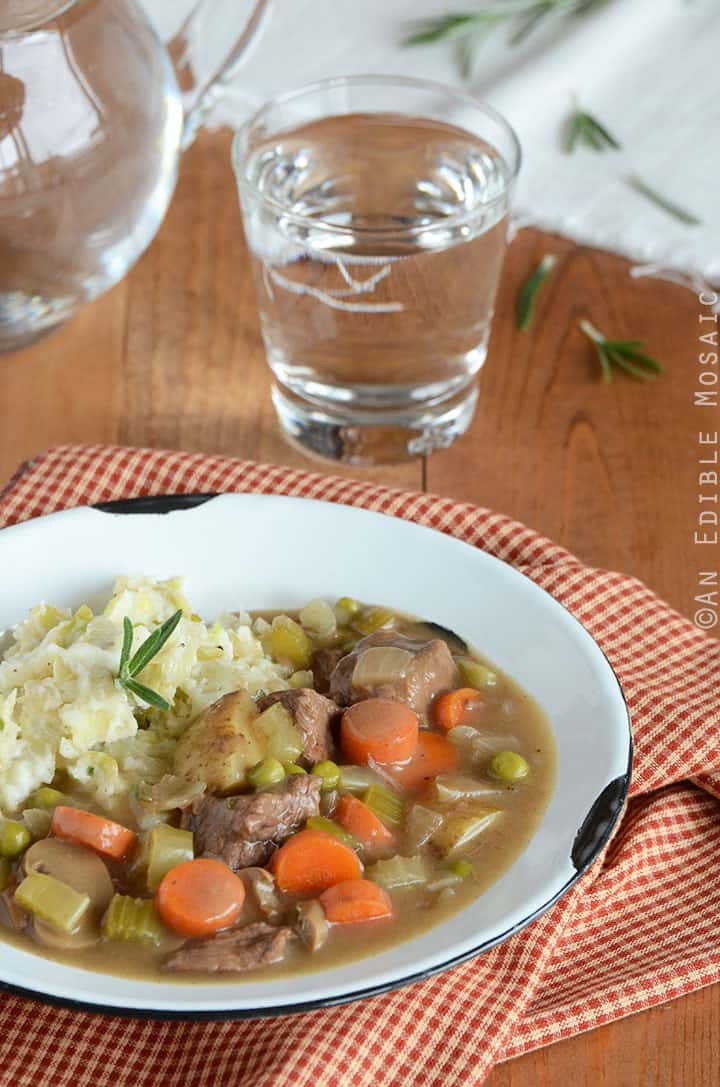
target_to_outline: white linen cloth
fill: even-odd
[[[719,0],[612,0],[584,15],[552,20],[517,47],[507,45],[508,29],[500,26],[478,46],[474,75],[466,86],[506,115],[519,134],[524,158],[516,195],[516,220],[630,257],[651,274],[675,273],[689,283],[720,283],[720,8]],[[444,13],[476,10],[489,0],[277,0],[262,36],[211,115],[209,123],[238,125],[262,102],[280,92],[329,75],[398,73],[462,85],[449,43],[405,49],[401,43],[411,21]],[[561,133],[574,94],[620,141],[623,150],[599,153],[582,147],[569,155],[562,150]],[[623,179],[633,173],[702,220],[700,227],[681,224],[628,187]],[[142,0],[143,6],[166,39],[192,6],[187,0]],[[221,29],[223,0],[218,0],[215,30]]]

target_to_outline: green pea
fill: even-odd
[[[0,892],[5,891],[10,884],[12,875],[11,862],[6,858],[0,858]]]
[[[474,868],[472,864],[465,860],[457,860],[450,863],[449,868],[454,874],[464,879],[471,877],[474,873]]]
[[[508,783],[521,781],[529,775],[529,765],[525,758],[516,752],[508,751],[502,751],[495,755],[490,762],[488,769],[490,774],[501,781]]]
[[[23,823],[13,820],[5,820],[0,827],[0,856],[11,859],[17,857],[27,848],[31,841],[31,833]]]
[[[29,798],[27,807],[47,809],[53,808],[58,805],[63,804],[66,798],[62,792],[50,786],[43,786],[34,791]]]
[[[284,765],[284,770],[287,775],[304,775],[308,773],[304,768],[299,765],[295,763],[289,763]]]
[[[340,770],[337,764],[330,760],[324,760],[314,765],[310,773],[322,779],[321,790],[328,791],[336,788],[340,781]]]
[[[283,780],[286,773],[285,769],[280,761],[276,758],[270,756],[265,758],[247,771],[247,780],[249,784],[256,788],[261,788],[270,786]]]

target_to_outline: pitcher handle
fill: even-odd
[[[182,149],[189,146],[224,87],[234,76],[241,64],[246,60],[261,34],[272,10],[272,0],[257,0],[239,35],[232,43],[209,75],[200,71],[193,57],[194,50],[206,33],[207,24],[212,12],[217,6],[217,0],[200,0],[194,6],[175,36],[166,44],[181,93],[184,113]]]

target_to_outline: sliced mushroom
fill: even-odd
[[[270,921],[275,922],[279,920],[283,913],[283,906],[275,884],[274,878],[270,872],[262,867],[252,866],[243,869],[238,873],[245,883],[252,896],[257,907],[263,917]]]
[[[33,919],[34,932],[39,942],[57,949],[80,949],[97,943],[100,937],[100,920],[113,895],[113,886],[107,867],[98,855],[83,847],[54,838],[46,838],[35,843],[24,853],[23,864],[25,873],[39,872],[50,875],[80,892],[89,896],[90,906],[78,928],[72,933],[63,933],[38,918]]]
[[[29,831],[34,841],[43,838],[49,833],[50,829],[52,815],[49,811],[39,808],[26,808],[22,814],[22,820]]]
[[[326,942],[329,932],[329,926],[322,907],[319,901],[311,899],[297,904],[297,918],[295,928],[301,939],[311,952],[319,950]]]
[[[13,890],[9,889],[0,893],[0,907],[4,908],[6,913],[11,927],[18,931],[22,931],[26,926],[29,915],[15,900]]]

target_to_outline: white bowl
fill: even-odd
[[[143,499],[100,509],[80,508],[30,521],[0,532],[0,569],[4,572],[0,604],[0,629],[12,627],[41,599],[63,606],[106,600],[118,573],[139,573],[161,577],[184,575],[192,604],[206,617],[229,608],[298,608],[311,597],[349,595],[423,616],[457,632],[518,681],[545,708],[554,729],[558,751],[557,787],[540,825],[523,854],[489,890],[447,921],[374,956],[302,976],[184,984],[104,975],[47,960],[31,952],[1,943],[0,984],[8,989],[99,1010],[187,1018],[282,1014],[372,995],[442,970],[499,943],[540,915],[573,885],[601,849],[622,809],[629,783],[632,746],[627,708],[617,680],[604,655],[584,628],[555,600],[514,569],[479,550],[433,530],[384,515],[328,503],[275,496],[228,495],[211,498]]]

